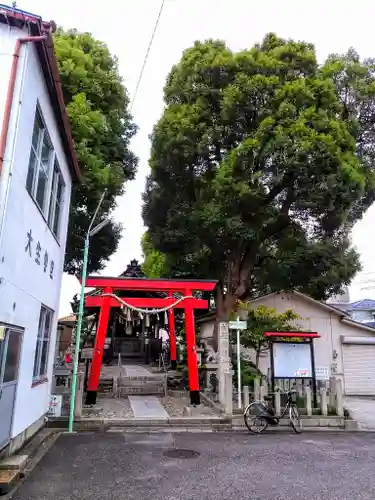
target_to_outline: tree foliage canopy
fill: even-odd
[[[165,257],[162,253],[155,249],[150,239],[149,233],[145,232],[142,237],[141,241],[141,245],[143,257],[142,269],[145,275],[149,278],[159,278],[164,277],[167,273],[167,267]]]
[[[73,190],[65,270],[70,273],[76,273],[81,266],[83,241],[92,215],[104,190],[108,190],[97,220],[98,223],[108,217],[115,206],[115,198],[123,193],[125,181],[134,178],[137,160],[129,148],[129,143],[136,130],[128,110],[129,99],[118,71],[117,60],[110,53],[106,45],[95,39],[88,33],[79,33],[74,30],[66,31],[58,30],[54,38],[56,55],[58,60],[64,96],[79,164],[85,182]],[[106,226],[94,237],[90,248],[89,271],[101,269],[106,261],[116,249],[122,229],[118,224],[113,223]]]
[[[296,321],[302,319],[297,313],[290,309],[282,313],[278,313],[275,309],[262,305],[253,309],[249,303],[239,303],[240,308],[247,310],[247,326],[246,330],[242,330],[240,334],[240,342],[244,347],[254,349],[256,353],[256,360],[255,364],[257,369],[259,368],[259,361],[260,355],[263,350],[268,350],[269,339],[263,335],[266,332],[285,332],[298,331],[299,327]]]
[[[358,256],[350,246],[350,229],[374,199],[373,125],[374,95],[375,86],[372,62],[361,63],[353,50],[343,57],[331,56],[323,66],[318,65],[313,45],[279,38],[269,33],[262,43],[236,54],[220,41],[198,42],[184,53],[181,60],[171,71],[164,90],[166,107],[152,134],[151,173],[147,181],[143,214],[150,238],[156,249],[166,254],[171,269],[185,271],[199,277],[217,278],[220,284],[216,303],[220,316],[227,317],[237,301],[257,293],[288,288],[297,288],[321,300],[339,291],[341,286],[348,283],[360,267]]]

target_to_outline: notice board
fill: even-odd
[[[274,373],[274,378],[312,378],[312,369],[311,348],[309,343],[303,343],[275,342],[273,345]]]

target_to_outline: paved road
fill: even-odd
[[[357,421],[359,428],[363,430],[375,430],[375,398],[367,397],[346,397],[344,403],[345,408],[349,411],[352,418]]]
[[[17,500],[196,500],[363,500],[375,498],[375,435],[370,433],[345,434],[311,433],[298,436],[286,433],[255,436],[244,434],[155,434],[89,433],[91,434],[63,435],[21,486],[12,499]],[[193,450],[200,455],[188,459],[168,458],[164,453],[171,449]]]

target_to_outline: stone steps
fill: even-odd
[[[20,478],[28,460],[28,455],[14,455],[3,459],[0,462],[0,494],[4,494],[9,492],[14,485]]]
[[[165,376],[130,376],[128,377],[123,377],[119,379],[118,386],[118,393],[119,397],[125,397],[131,395],[163,395],[165,392]]]
[[[131,395],[164,395],[165,391],[164,386],[160,385],[156,386],[151,386],[147,385],[149,386],[131,387],[119,387],[118,391],[119,397],[125,397]]]
[[[136,382],[164,382],[165,378],[165,374],[154,374],[156,375],[142,376],[127,376],[119,378],[119,384],[126,385],[127,383]]]
[[[113,392],[113,379],[112,377],[110,378],[101,378],[99,382],[98,392],[101,393],[106,393]]]

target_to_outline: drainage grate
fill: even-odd
[[[168,449],[163,452],[164,457],[174,459],[188,459],[197,457],[201,454],[200,453],[193,450],[185,449]]]

